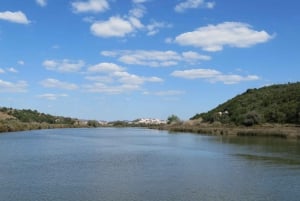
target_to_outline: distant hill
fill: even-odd
[[[11,108],[1,107],[0,108],[0,119],[10,119],[15,119],[21,121],[19,122],[33,123],[31,122],[46,123],[53,124],[57,123],[68,124],[74,124],[76,120],[68,117],[54,116],[49,114],[41,113],[35,110],[25,109],[20,110]]]
[[[205,113],[197,114],[190,120],[201,119],[205,122],[220,122],[226,124],[230,124],[250,126],[257,124],[268,123],[291,124],[300,124],[300,82],[295,83],[280,84],[264,87],[257,89],[249,89],[244,93],[233,98],[211,110]]]
[[[41,113],[35,110],[25,109],[20,110],[11,108],[4,107],[0,107],[0,132],[18,131],[23,130],[39,129],[46,128],[72,127],[77,126],[80,124],[78,119],[71,118],[67,117],[55,116],[49,114]]]

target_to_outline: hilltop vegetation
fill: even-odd
[[[26,109],[20,110],[9,108],[4,107],[0,107],[0,132],[19,131],[24,130],[39,129],[52,128],[67,127],[71,127],[78,126],[78,120],[76,119],[71,118],[67,117],[55,116],[43,113],[41,113],[35,110]]]
[[[300,124],[300,82],[295,83],[281,84],[264,87],[257,89],[249,89],[244,93],[233,98],[211,110],[205,113],[197,114],[190,120],[202,119],[202,121],[211,123],[216,122],[220,122],[223,124],[240,125],[249,126],[266,123],[289,124]]]

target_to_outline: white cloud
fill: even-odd
[[[4,11],[6,12],[0,12],[0,19],[15,23],[24,24],[29,24],[30,22],[27,18],[25,14],[24,13],[20,11],[14,12],[8,11]]]
[[[208,81],[212,83],[218,82],[222,82],[225,84],[235,84],[244,81],[252,81],[257,80],[260,78],[258,76],[254,75],[250,75],[244,76],[232,74],[225,74],[221,72],[214,69],[189,69],[191,70],[174,71],[171,75],[175,77],[179,77],[187,79],[203,79]]]
[[[38,95],[39,98],[41,98],[49,100],[56,100],[61,97],[66,97],[69,95],[65,94],[57,94],[48,93],[44,94]]]
[[[60,72],[77,72],[85,65],[84,61],[80,60],[76,61],[71,61],[67,59],[65,59],[61,61],[51,60],[45,60],[42,65],[47,69],[50,70],[52,70]]]
[[[39,6],[44,7],[47,5],[47,0],[36,0],[36,2]]]
[[[100,93],[115,94],[119,94],[128,92],[132,91],[139,90],[140,86],[138,85],[130,85],[126,84],[118,85],[111,85],[109,86],[103,83],[100,83],[96,82],[98,83],[88,84],[90,85],[85,85],[85,89],[89,92],[96,93]]]
[[[1,80],[0,78],[0,92],[4,92],[15,93],[25,92],[27,91],[27,87],[28,85],[26,81],[19,81],[15,83],[7,81]]]
[[[206,55],[202,55],[196,52],[192,51],[186,51],[188,52],[183,52],[182,54],[183,60],[185,60],[189,62],[193,62],[195,61],[202,60],[206,61],[211,59],[211,57]]]
[[[99,12],[103,12],[109,9],[109,5],[107,0],[90,0],[86,1],[78,1],[72,2],[72,6],[75,13],[91,12],[95,13]]]
[[[101,73],[101,76],[98,75],[94,76],[87,76],[84,78],[91,81],[94,83],[85,85],[84,87],[87,91],[92,92],[104,93],[115,94],[123,93],[131,91],[139,90],[145,82],[164,82],[161,78],[153,76],[154,77],[146,77],[140,76],[126,72],[124,68],[117,65],[113,63],[100,63],[95,65],[88,68],[88,72],[97,73]]]
[[[141,4],[146,1],[137,0],[132,2],[134,3],[132,10],[131,8],[127,15],[121,16],[112,16],[107,20],[100,21],[96,21],[90,18],[84,20],[87,21],[92,22],[90,29],[91,33],[96,36],[105,38],[112,37],[118,37],[133,36],[138,31],[146,31],[148,36],[154,35],[159,32],[160,28],[167,28],[171,27],[171,25],[163,22],[159,22],[153,21],[148,25],[144,25],[141,20],[144,16],[146,12],[146,8]]]
[[[151,51],[139,50],[137,51],[130,51],[124,52],[125,54],[120,55],[119,60],[127,64],[141,65],[152,66],[152,67],[165,66],[176,65],[180,59],[180,57],[176,52],[172,51]]]
[[[179,35],[175,38],[175,42],[181,45],[187,45],[201,48],[206,51],[218,51],[222,50],[224,46],[243,48],[249,47],[259,43],[263,43],[268,41],[274,37],[270,36],[266,31],[259,31],[253,30],[251,26],[247,24],[238,22],[225,22],[220,24],[214,25],[210,25],[196,29],[195,31],[189,32],[184,33]]]
[[[101,37],[105,37],[103,38],[110,37],[123,37],[130,33],[132,33],[135,29],[135,28],[131,22],[120,17],[116,16],[117,17],[110,17],[108,21],[99,21],[92,24],[90,28],[92,33],[96,36]]]
[[[76,84],[60,81],[56,79],[51,78],[47,78],[49,79],[46,79],[40,82],[42,86],[49,88],[56,88],[70,90],[74,90],[78,88],[78,86]]]
[[[211,80],[211,82],[223,82],[225,84],[234,84],[244,81],[253,81],[261,79],[256,75],[249,75],[245,76],[237,75],[232,75],[228,74],[230,75],[222,75],[218,76]]]
[[[0,69],[0,74],[5,73],[5,69],[4,71],[1,67]]]
[[[114,71],[113,76],[116,77],[118,82],[129,85],[135,84],[133,85],[140,85],[144,83],[145,82],[160,82],[164,81],[160,78],[156,77],[142,77],[137,75],[131,74],[127,72],[115,72]]]
[[[92,24],[90,28],[91,32],[96,36],[105,38],[112,37],[124,37],[129,35],[133,35],[136,31],[141,30],[147,31],[147,35],[151,36],[157,34],[161,28],[170,28],[172,25],[162,22],[158,22],[154,21],[150,23],[151,24],[145,26],[140,20],[142,14],[138,14],[136,10],[135,13],[131,13],[130,15],[126,17],[114,16],[110,17],[107,21],[97,21]]]
[[[179,90],[168,90],[164,91],[158,91],[153,93],[149,93],[157,96],[176,96],[184,94],[186,92]]]
[[[177,12],[183,12],[187,10],[188,9],[193,9],[201,7],[207,8],[211,9],[214,8],[215,4],[214,2],[208,2],[204,0],[186,0],[176,5],[174,9]]]
[[[185,70],[179,71],[181,70],[175,71],[170,75],[177,77],[180,77],[188,79],[205,78],[210,78],[218,76],[221,74],[219,71],[212,69],[193,69],[189,70]]]
[[[113,78],[109,76],[86,76],[85,79],[88,80],[95,82],[106,83],[111,83],[113,82]]]
[[[11,67],[6,70],[12,73],[18,73],[18,70],[14,69],[16,68]]]
[[[122,71],[125,69],[122,67],[118,66],[118,65],[113,63],[109,63],[103,62],[104,63],[100,63],[92,66],[88,68],[88,71],[91,72],[108,72],[106,73],[113,72],[117,72]]]
[[[100,53],[104,56],[113,57],[118,57],[118,60],[126,64],[137,65],[148,66],[153,67],[157,67],[174,66],[179,64],[179,62],[196,63],[200,61],[210,60],[210,57],[206,55],[202,55],[196,52],[191,51],[180,53],[175,52],[170,50],[166,51],[148,50],[134,50],[136,51],[128,50],[124,50],[122,51],[103,51]]]

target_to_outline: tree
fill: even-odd
[[[247,113],[244,117],[243,124],[246,126],[252,126],[256,124],[259,124],[261,122],[261,118],[259,114],[255,111],[251,111]]]
[[[179,123],[180,121],[179,117],[173,114],[172,115],[168,117],[167,122],[167,124]]]
[[[99,126],[99,122],[95,120],[89,120],[87,123],[88,126],[91,127],[98,127]]]

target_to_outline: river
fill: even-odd
[[[273,138],[236,137],[207,136],[184,133],[179,134],[162,131],[134,128],[99,128],[95,129],[59,129],[30,131],[0,134],[0,201],[7,201],[195,201],[298,201],[300,197],[300,142]]]

